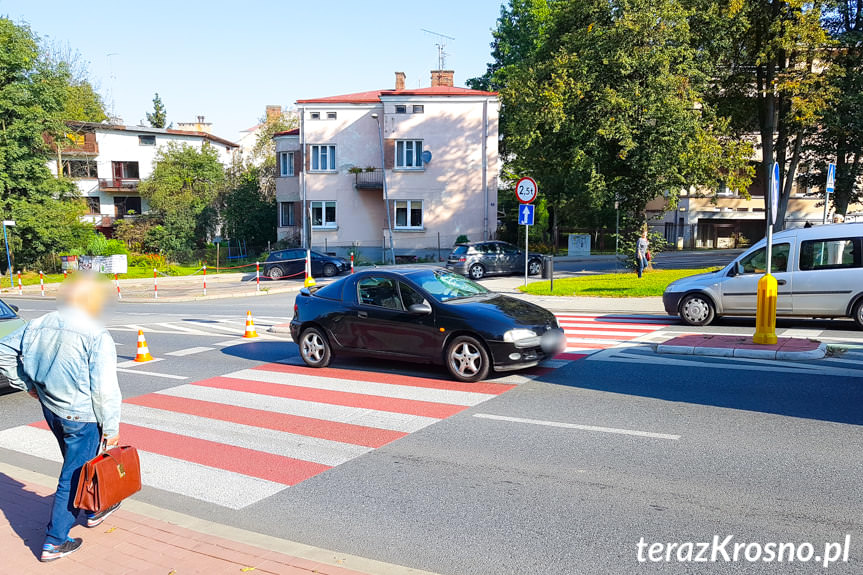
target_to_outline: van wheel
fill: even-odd
[[[701,326],[710,324],[714,318],[715,314],[714,306],[711,300],[707,297],[701,294],[692,294],[685,297],[682,301],[679,308],[679,314],[682,320],[687,324],[693,326]]]
[[[857,302],[854,308],[853,314],[853,318],[856,323],[859,329],[863,329],[863,298]]]

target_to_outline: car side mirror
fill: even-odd
[[[746,272],[745,271],[743,264],[737,261],[732,269],[732,276],[742,275]]]
[[[422,315],[427,315],[432,313],[432,309],[430,305],[426,303],[419,303],[417,304],[413,304],[409,306],[408,311],[413,314]]]

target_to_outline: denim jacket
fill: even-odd
[[[116,367],[117,362],[115,344],[107,330],[84,312],[74,308],[63,308],[58,311],[46,314],[0,340],[0,373],[8,378],[11,384],[19,389],[36,390],[42,403],[51,411],[62,418],[86,422],[97,422],[101,427],[104,436],[118,435],[122,399],[117,378]]]

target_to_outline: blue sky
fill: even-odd
[[[0,0],[0,14],[30,25],[39,36],[76,49],[89,64],[91,75],[109,105],[112,100],[115,112],[128,124],[138,124],[150,109],[153,93],[159,92],[167,108],[169,122],[185,121],[203,115],[214,124],[215,134],[236,139],[238,131],[256,124],[267,104],[292,105],[296,99],[392,87],[396,70],[407,73],[407,87],[428,86],[430,70],[437,67],[436,39],[420,30],[425,28],[457,38],[448,44],[447,68],[454,69],[456,85],[482,73],[489,58],[491,31],[499,14],[501,0],[370,1],[330,0],[326,1],[266,0],[225,1],[217,0],[151,0],[144,2],[93,0],[82,2],[50,0]]]

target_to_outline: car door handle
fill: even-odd
[[[787,281],[783,279],[779,279],[781,280],[777,280],[777,284],[781,286],[782,286],[786,285]]]
[[[367,312],[363,311],[359,311],[358,313],[358,317],[361,318],[367,318],[368,316]]]

